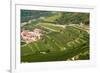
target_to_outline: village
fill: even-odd
[[[41,39],[41,37],[43,34],[43,30],[39,29],[40,28],[36,28],[32,31],[28,30],[23,30],[21,33],[21,37],[24,42],[29,43],[34,42],[40,39]]]

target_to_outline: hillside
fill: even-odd
[[[32,42],[28,43],[22,38],[21,39],[21,62],[36,62],[53,61],[59,61],[76,60],[89,60],[90,56],[89,51],[90,50],[89,43],[89,15],[88,13],[84,13],[64,12],[60,12],[40,11],[29,11],[27,12],[31,12],[29,16],[34,16],[35,19],[37,19],[33,21],[33,18],[31,18],[27,21],[26,21],[27,23],[21,27],[21,31],[29,30],[28,31],[27,33],[31,32],[34,33],[33,30],[38,29],[42,30],[43,31],[42,36],[39,36],[40,39],[38,39],[39,38],[35,35],[34,37],[31,33],[32,37],[32,38],[36,38],[38,40],[36,40]],[[22,20],[24,17],[23,15],[22,14]],[[25,16],[26,19],[28,17],[26,16]],[[31,20],[30,24],[28,21],[30,21]],[[23,14],[23,12],[21,13]],[[23,22],[23,20],[21,21]],[[30,39],[29,37],[28,39]]]

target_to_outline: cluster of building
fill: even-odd
[[[21,37],[24,42],[29,43],[34,42],[42,38],[40,37],[43,35],[43,31],[41,29],[35,28],[33,31],[25,30],[24,29],[21,33]]]

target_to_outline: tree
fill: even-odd
[[[63,12],[61,17],[57,20],[56,21],[61,24],[78,24],[82,23],[85,24],[89,24],[89,13],[85,13],[71,12]]]

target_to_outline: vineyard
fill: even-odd
[[[90,47],[89,49],[89,32],[86,31],[88,30],[83,29],[83,27],[77,24],[75,25],[72,24],[68,25],[60,25],[60,22],[59,24],[54,22],[54,18],[51,23],[50,20],[48,23],[47,18],[47,16],[45,20],[44,19],[40,20],[38,18],[38,23],[37,21],[33,21],[36,23],[37,24],[33,25],[34,24],[33,22],[29,25],[26,25],[21,28],[27,28],[28,30],[28,26],[30,30],[31,30],[30,28],[35,29],[33,28],[38,28],[44,31],[43,35],[42,35],[41,39],[38,40],[34,42],[28,43],[22,42],[21,40],[21,62],[39,62],[56,61],[63,61],[72,60],[70,61],[77,60],[87,60],[91,57],[88,56],[90,56],[89,51]],[[49,15],[48,20],[49,18],[49,17],[52,18]],[[60,14],[59,17],[61,16]],[[30,26],[32,27],[29,27]]]

